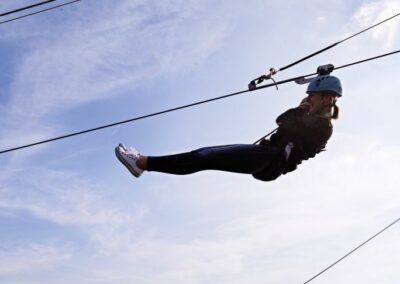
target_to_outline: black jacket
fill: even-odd
[[[269,141],[265,144],[270,147],[278,148],[280,153],[274,162],[268,167],[261,172],[253,176],[258,179],[265,180],[271,180],[276,178],[280,175],[295,170],[302,161],[313,157],[324,149],[328,141],[332,134],[332,126],[329,120],[317,115],[308,115],[302,108],[298,107],[290,109],[279,116],[276,121],[279,126],[277,132],[271,136]],[[287,161],[284,154],[285,147],[290,141],[294,146]]]

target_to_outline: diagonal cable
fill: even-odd
[[[400,221],[400,218],[398,218],[398,219],[377,233],[361,244],[345,255],[336,261],[320,272],[302,284],[306,284],[309,283],[316,278],[346,258],[356,251],[369,242],[378,236],[391,227]]]
[[[1,13],[0,16],[1,17],[15,13],[17,13],[21,11],[27,10],[35,7],[47,4],[51,2],[57,1],[55,0],[49,0],[47,1],[43,1],[39,3],[38,3],[23,7],[10,11]]]
[[[14,18],[3,21],[0,22],[0,25],[3,24],[14,21],[31,16],[42,13],[59,8],[81,1],[82,0],[76,0],[68,2],[59,5],[53,6],[52,7],[41,10],[31,13]]]
[[[400,13],[398,13],[394,15],[379,22],[352,35],[345,38],[326,47],[309,55],[290,64],[280,68],[276,71],[282,71],[291,67],[312,57],[330,49],[346,41],[363,33],[384,23],[400,15]]]

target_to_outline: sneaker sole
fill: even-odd
[[[124,159],[121,155],[119,151],[119,147],[118,145],[115,149],[115,153],[119,161],[129,170],[131,174],[138,178],[139,176],[140,178],[140,174],[138,173],[132,168],[130,166]]]

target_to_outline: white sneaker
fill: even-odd
[[[115,153],[120,162],[136,177],[140,177],[144,170],[140,169],[137,165],[137,162],[140,156],[140,154],[136,149],[132,147],[126,148],[123,144],[119,144],[115,149]]]

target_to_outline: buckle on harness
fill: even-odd
[[[286,160],[288,160],[290,156],[292,149],[293,147],[294,149],[294,144],[291,142],[290,142],[285,146],[284,151],[284,156]]]

